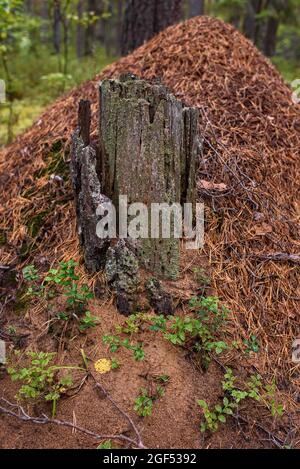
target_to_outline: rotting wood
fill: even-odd
[[[75,198],[78,233],[84,252],[85,263],[88,270],[94,272],[105,267],[108,281],[116,293],[118,310],[127,315],[135,310],[137,293],[139,286],[139,267],[162,279],[175,279],[179,276],[180,239],[175,236],[176,210],[169,213],[171,232],[168,238],[162,237],[162,223],[160,218],[156,237],[150,236],[153,228],[151,214],[152,204],[164,204],[168,208],[175,203],[182,211],[182,204],[189,202],[194,204],[196,192],[196,176],[199,144],[198,133],[199,114],[197,109],[187,107],[175,98],[159,80],[148,82],[126,73],[117,80],[104,80],[100,85],[100,115],[99,148],[94,148],[90,141],[91,110],[89,101],[80,101],[78,115],[78,126],[73,135],[72,144],[71,171]],[[116,209],[118,219],[121,209],[119,202],[121,196],[126,196],[128,206],[134,203],[142,203],[147,211],[148,228],[146,237],[137,239],[122,239],[118,225],[116,236],[120,241],[98,238],[96,231],[97,225],[101,218],[97,209],[102,203],[112,203]],[[149,301],[158,313],[167,314],[172,313],[172,300],[159,281],[154,278],[155,291],[150,291]],[[134,216],[129,217],[126,212],[125,217],[128,224]]]
[[[152,204],[180,204],[195,201],[195,182],[198,145],[198,110],[194,108],[187,108],[170,93],[164,85],[157,81],[150,83],[128,74],[117,80],[104,80],[100,85],[100,146],[104,193],[111,198],[115,206],[119,209],[119,197],[126,195],[128,205],[137,202],[145,204],[149,210]],[[172,235],[176,216],[171,215],[171,237],[165,240],[161,235],[157,238],[149,237],[140,239],[137,253],[141,263],[148,270],[163,278],[176,279],[179,273],[179,240]],[[151,220],[149,215],[148,233],[152,232]]]

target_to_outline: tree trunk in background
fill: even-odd
[[[258,44],[259,30],[259,23],[257,20],[256,15],[261,12],[263,5],[262,0],[248,0],[246,8],[246,12],[244,21],[243,30],[246,37],[253,41],[253,43]]]
[[[91,24],[89,24],[86,30],[85,39],[85,55],[92,55],[95,37],[95,23]],[[88,0],[87,5],[87,13],[92,12],[96,13],[97,11],[97,0]]]
[[[118,0],[117,3],[117,43],[118,53],[121,53],[120,47],[122,39],[122,32],[123,16],[123,12],[124,0]]]
[[[189,0],[189,17],[193,17],[201,15],[204,15],[205,7],[205,0]]]
[[[115,34],[113,34],[113,29],[115,30],[116,26],[114,26],[113,15],[113,8],[114,0],[110,0],[106,2],[106,9],[105,11],[111,15],[111,16],[103,20],[104,42],[105,50],[107,55],[111,55],[113,48],[117,49],[116,44],[114,41],[115,37]]]
[[[78,58],[82,58],[84,54],[85,35],[85,31],[83,26],[80,24],[78,24],[76,30],[76,48],[77,56]],[[84,0],[78,0],[77,9],[78,18],[81,19],[83,15],[84,11]]]
[[[265,38],[264,39],[264,52],[267,57],[273,57],[276,51],[277,33],[279,25],[279,21],[278,19],[274,17],[270,17],[267,22]]]
[[[48,38],[48,24],[46,23],[49,19],[49,11],[48,2],[41,2],[40,7],[40,15],[43,21],[42,25],[41,26],[41,39],[43,43],[46,43]]]
[[[182,15],[182,0],[127,0],[126,4],[123,24],[123,28],[121,49],[122,55],[128,54],[158,33],[167,27],[179,21]]]
[[[54,49],[57,54],[59,54],[61,49],[61,9],[60,2],[59,0],[55,0],[54,4],[53,21],[53,39]]]

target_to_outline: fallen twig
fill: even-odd
[[[71,422],[47,417],[44,413],[39,417],[34,417],[27,414],[22,406],[10,402],[6,399],[1,396],[0,402],[5,404],[7,406],[0,405],[0,413],[2,413],[18,419],[25,422],[30,422],[36,424],[44,425],[49,424],[55,424],[53,425],[68,427],[85,434],[99,441],[106,440],[118,440],[123,441],[129,443],[135,447],[141,448],[145,446],[140,446],[140,442],[137,442],[131,438],[121,434],[113,435],[104,435],[98,434],[93,431],[80,426],[76,425]],[[11,409],[16,409],[15,411]]]
[[[255,255],[252,257],[258,258],[263,260],[280,261],[296,263],[296,264],[300,264],[300,254],[292,254],[281,252],[275,252],[277,253],[272,253]]]
[[[120,408],[120,407],[109,394],[103,386],[95,379],[93,375],[91,375],[95,383],[95,385],[96,389],[100,390],[103,394],[113,405],[119,412],[129,423],[136,435],[138,442],[138,448],[142,449],[146,449],[146,447],[143,443],[139,431],[134,422],[129,415]]]

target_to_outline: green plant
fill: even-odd
[[[170,378],[170,376],[165,374],[164,375],[160,375],[155,377],[155,379],[156,381],[161,383],[166,384],[169,382]]]
[[[114,353],[118,351],[121,345],[121,341],[119,337],[111,335],[104,335],[102,338],[103,343],[109,346],[109,349],[111,353]]]
[[[253,334],[251,334],[249,339],[244,339],[243,342],[246,347],[245,352],[249,354],[251,352],[257,353],[259,350],[259,344],[257,338],[257,336]]]
[[[33,282],[39,279],[38,271],[35,267],[34,265],[28,265],[22,269],[22,271],[24,279],[25,280],[28,282]]]
[[[141,389],[139,396],[135,399],[134,404],[134,409],[137,413],[138,415],[143,417],[150,416],[152,415],[153,403],[154,399],[148,395],[148,391],[145,389]]]
[[[114,353],[118,351],[119,350],[121,346],[129,350],[133,351],[134,358],[136,361],[140,361],[144,360],[145,356],[143,345],[142,343],[133,344],[128,338],[122,340],[118,336],[110,335],[105,335],[102,337],[103,343],[108,344],[110,352]]]
[[[105,441],[98,446],[97,449],[113,449],[112,441],[111,440],[107,440]]]
[[[209,305],[204,304],[204,299],[198,300],[199,299],[194,299],[191,304],[192,309],[196,309],[198,317],[185,316],[184,318],[176,317],[169,317],[170,322],[168,326],[168,331],[164,333],[164,337],[173,344],[182,346],[192,342],[193,351],[200,352],[202,359],[202,364],[205,369],[210,361],[210,351],[219,354],[228,349],[228,346],[224,341],[216,341],[215,338],[216,333],[223,323],[222,321],[225,316],[225,310],[220,311],[217,307],[216,309],[211,308],[216,306],[215,302],[207,304]],[[209,313],[215,314],[214,315],[213,319]],[[199,307],[200,303],[202,305],[201,310]]]
[[[261,380],[261,376],[257,374],[250,376],[246,389],[242,390],[237,388],[235,384],[237,378],[233,375],[233,371],[229,368],[227,368],[222,383],[222,388],[225,394],[223,398],[222,405],[218,404],[211,410],[205,400],[198,400],[197,403],[202,408],[205,422],[202,422],[200,428],[201,432],[205,432],[207,430],[214,432],[218,429],[219,423],[225,423],[228,416],[233,415],[235,411],[244,400],[251,399],[258,402],[262,402],[266,407],[270,409],[273,417],[282,415],[283,411],[283,405],[278,403],[275,398],[276,387],[274,382],[273,384],[264,386]]]
[[[113,358],[111,360],[111,369],[114,370],[118,369],[120,368],[120,364],[119,361]]]
[[[228,317],[229,311],[224,305],[220,305],[220,301],[218,297],[212,296],[206,297],[194,297],[190,299],[189,305],[192,311],[193,310],[202,321],[207,323],[207,327],[213,332],[217,331],[225,324]]]
[[[79,277],[75,273],[75,269],[78,264],[74,260],[70,260],[67,262],[60,262],[57,269],[50,269],[43,281],[49,284],[56,284],[60,286],[71,286],[73,281],[78,281]]]
[[[8,334],[12,335],[16,335],[17,331],[16,327],[12,325],[9,325],[7,328]]]
[[[122,342],[122,346],[129,350],[131,350],[133,351],[134,359],[137,361],[143,361],[145,357],[144,349],[143,348],[143,344],[141,343],[136,344],[132,344],[128,339],[124,339]]]
[[[39,275],[37,270],[34,265],[28,265],[22,269],[23,278],[29,285],[26,291],[26,296],[32,297],[41,295],[43,287],[38,283],[39,279]]]
[[[67,298],[67,304],[71,307],[76,311],[81,312],[84,308],[88,300],[93,298],[93,295],[90,291],[87,285],[84,285],[80,287],[75,283],[72,284],[72,285],[65,290],[65,295]]]
[[[155,316],[151,318],[151,325],[149,328],[149,330],[155,332],[160,331],[165,332],[167,327],[167,321],[165,317],[166,316],[160,315],[159,316]]]
[[[27,266],[23,270],[24,279],[30,284],[26,294],[32,296],[43,295],[47,301],[49,308],[53,308],[53,304],[49,301],[61,294],[66,298],[66,310],[62,312],[57,312],[56,315],[58,319],[65,321],[75,318],[79,323],[79,330],[85,330],[96,325],[97,318],[93,317],[89,311],[86,311],[86,303],[94,297],[87,285],[78,286],[79,277],[75,272],[77,264],[73,259],[66,262],[60,262],[57,268],[52,268],[48,271],[43,280],[40,279],[37,269],[32,265]],[[77,317],[85,312],[83,319]]]
[[[79,328],[81,331],[85,331],[87,329],[97,326],[98,322],[99,324],[99,320],[97,317],[93,316],[92,315],[90,311],[86,311],[84,317],[80,319],[80,324]]]
[[[211,282],[210,278],[206,274],[204,269],[199,267],[195,267],[193,270],[193,271],[195,278],[195,279],[200,286],[202,290],[210,286]]]
[[[56,377],[58,371],[65,369],[69,370],[74,369],[80,369],[79,367],[58,365],[52,364],[56,353],[36,352],[28,351],[25,356],[30,359],[27,366],[23,367],[9,367],[7,370],[13,381],[19,381],[23,382],[16,396],[19,399],[38,399],[42,398],[52,402],[52,416],[55,416],[57,402],[61,396],[72,383],[72,378],[69,376],[65,376],[59,379]]]
[[[153,405],[155,401],[164,396],[165,392],[164,386],[168,383],[168,379],[162,381],[161,380],[162,384],[158,384],[153,391],[152,386],[151,387],[152,391],[151,393],[144,388],[140,389],[140,393],[134,402],[134,409],[138,415],[144,417],[152,415]],[[158,379],[164,377],[164,380],[168,375],[163,375],[160,377],[154,377],[155,382],[160,380]]]
[[[235,407],[234,403],[230,402],[226,396],[223,399],[222,405],[219,404],[215,406],[213,410],[210,410],[208,404],[203,400],[197,400],[197,404],[202,408],[205,420],[206,421],[201,423],[200,428],[201,432],[205,432],[207,430],[214,432],[218,429],[219,422],[224,423],[226,422],[226,417],[229,415],[233,415],[233,410]]]
[[[265,387],[265,392],[263,396],[263,398],[266,404],[270,410],[273,417],[280,417],[282,416],[284,411],[284,407],[282,403],[277,402],[275,396],[276,390],[276,386],[275,382],[270,383],[272,384],[267,384]]]
[[[121,326],[116,326],[116,330],[118,333],[133,334],[138,332],[139,330],[139,317],[137,314],[133,314],[128,317],[125,322],[125,325]]]

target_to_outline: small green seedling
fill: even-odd
[[[235,407],[234,403],[229,402],[228,398],[224,396],[222,405],[217,404],[211,412],[206,401],[202,400],[197,401],[198,404],[203,410],[204,417],[206,422],[202,422],[200,428],[201,432],[205,432],[207,430],[213,432],[217,431],[220,422],[222,423],[226,423],[226,419],[228,415],[233,415],[233,410]]]
[[[79,278],[75,271],[77,264],[73,259],[66,262],[60,262],[57,268],[51,268],[45,276],[43,282],[39,277],[36,269],[32,264],[23,269],[23,275],[25,280],[30,284],[26,295],[35,296],[43,294],[48,301],[48,309],[56,307],[49,301],[62,294],[66,299],[65,312],[56,312],[56,317],[61,320],[66,321],[75,318],[79,323],[79,329],[82,330],[95,326],[96,319],[91,316],[89,312],[85,312],[87,302],[95,296],[89,289],[87,285],[78,285]],[[85,313],[86,314],[81,320],[77,317]]]
[[[116,370],[120,368],[120,365],[119,361],[113,358],[111,360],[111,368],[112,370]]]
[[[97,447],[98,450],[102,449],[106,450],[104,449],[113,449],[112,441],[110,440],[106,440]]]
[[[153,403],[154,399],[148,395],[148,393],[146,389],[142,389],[139,396],[135,399],[134,409],[140,417],[152,416]]]
[[[243,342],[245,346],[246,346],[245,353],[249,354],[251,352],[258,353],[259,351],[259,342],[258,344],[257,336],[253,334],[251,334],[250,337],[250,339],[244,339]]]
[[[99,320],[97,317],[93,316],[92,315],[90,311],[86,311],[84,317],[80,319],[80,324],[79,329],[82,331],[84,331],[90,328],[96,327],[98,325],[99,321]]]
[[[23,278],[29,285],[26,292],[26,296],[32,297],[39,296],[40,296],[43,288],[42,286],[38,284],[39,278],[38,271],[35,267],[34,265],[28,265],[22,269]]]
[[[70,366],[53,365],[53,361],[56,354],[54,353],[38,352],[32,352],[30,351],[25,353],[30,363],[25,367],[9,367],[7,370],[13,381],[21,381],[23,383],[18,392],[16,397],[19,399],[32,399],[36,400],[41,398],[52,402],[52,416],[54,417],[56,413],[56,405],[60,397],[72,383],[72,379],[69,375],[57,380],[56,375],[58,371],[65,369],[69,370],[74,369],[80,370],[80,367]]]
[[[283,411],[283,405],[276,402],[275,397],[276,388],[275,384],[263,386],[260,374],[251,375],[245,390],[238,389],[235,384],[236,378],[230,368],[227,368],[222,383],[222,387],[225,394],[222,405],[218,404],[210,411],[208,404],[203,400],[197,401],[198,405],[202,408],[205,421],[201,423],[201,432],[205,432],[207,430],[214,432],[218,429],[219,423],[225,423],[227,416],[233,415],[234,411],[238,409],[239,405],[246,399],[251,399],[255,401],[264,403],[271,411],[273,417],[282,415]]]
[[[122,346],[129,350],[132,350],[133,352],[134,359],[137,361],[143,361],[145,358],[145,353],[143,347],[143,343],[133,344],[128,340],[130,339],[124,339],[122,342]]]
[[[164,375],[160,375],[155,377],[155,381],[165,384],[167,384],[170,380],[170,376],[165,374]]]
[[[136,411],[139,416],[144,417],[152,415],[153,405],[155,401],[164,396],[165,392],[164,386],[168,383],[169,379],[166,374],[158,377],[154,377],[154,380],[163,383],[157,385],[153,394],[152,390],[151,394],[144,388],[140,390],[140,394],[135,400],[134,410]]]
[[[109,346],[109,349],[111,353],[114,353],[118,351],[121,346],[121,340],[119,337],[112,335],[104,335],[102,338],[103,343]]]
[[[25,267],[22,270],[24,280],[28,282],[33,282],[39,280],[38,270],[36,269],[34,265],[29,265]]]
[[[121,338],[117,336],[111,335],[104,335],[102,338],[104,344],[105,344],[109,345],[109,349],[111,353],[115,353],[116,352],[122,347],[133,351],[133,355],[135,360],[138,361],[143,361],[145,357],[145,354],[142,343],[133,344],[128,338],[121,340]]]
[[[211,282],[210,278],[208,276],[203,268],[195,267],[193,270],[193,271],[195,278],[195,279],[202,289],[204,289],[210,286]]]

